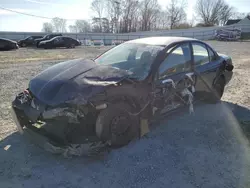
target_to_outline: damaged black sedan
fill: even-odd
[[[193,102],[202,98],[208,102],[217,103],[223,95],[225,85],[229,82],[232,76],[233,65],[230,57],[218,53],[206,43],[195,39],[179,37],[152,37],[128,41],[109,50],[93,60],[78,59],[59,63],[43,71],[31,80],[27,89],[17,95],[12,104],[13,117],[21,134],[25,129],[47,137],[52,144],[66,145],[89,142],[102,142],[114,147],[126,145],[132,140],[140,137],[150,130],[150,121],[154,118],[182,107],[186,106],[190,113],[194,112]]]

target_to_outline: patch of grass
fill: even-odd
[[[78,47],[80,48],[70,49],[48,49],[50,50],[31,48],[21,48],[17,50],[9,51],[0,51],[0,65],[6,64],[17,63],[25,63],[34,62],[45,61],[56,60],[54,61],[61,60],[65,60],[79,58],[92,58],[96,56],[96,54],[101,54],[105,51],[109,49],[111,47]]]
[[[51,60],[60,60],[76,58],[80,57],[79,52],[78,54],[75,52],[71,50],[45,50],[25,49],[18,49],[20,50],[1,52],[0,55],[0,64],[11,63],[22,63],[33,62]]]

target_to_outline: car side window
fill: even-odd
[[[215,61],[217,57],[216,56],[214,52],[213,52],[211,48],[208,47],[209,57],[210,62],[213,61]]]
[[[179,46],[172,51],[173,48],[169,49],[167,53],[169,53],[166,58],[161,64],[158,70],[158,79],[163,79],[168,76],[179,73],[184,71],[188,71],[190,69],[191,63],[190,65],[191,59],[191,52],[188,42],[187,44],[183,44]]]
[[[61,39],[60,38],[56,38],[55,40],[54,38],[54,43],[57,44],[61,42]]]
[[[72,42],[74,41],[70,38],[64,38],[64,41],[67,42]]]
[[[193,43],[192,45],[193,49],[194,61],[194,65],[196,66],[203,65],[210,62],[209,57],[209,56],[206,46],[202,44],[197,43]]]

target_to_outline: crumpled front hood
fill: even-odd
[[[80,94],[84,97],[88,98],[89,97],[98,91],[111,84],[114,84],[118,82],[128,75],[128,72],[123,70],[118,69],[108,66],[101,66],[90,60],[77,59],[59,63],[45,70],[32,79],[29,84],[29,88],[32,94],[44,103],[54,106],[64,102],[73,98]]]

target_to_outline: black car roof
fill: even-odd
[[[58,33],[51,33],[44,36],[49,36],[49,35],[53,36],[54,35],[58,36],[62,36],[62,34]]]
[[[56,36],[51,39],[50,40],[58,38],[68,38],[76,40],[74,38],[67,36]]]
[[[41,36],[34,35],[30,35],[32,36],[28,36],[24,38],[26,39],[30,37],[37,37],[42,38],[44,36],[39,35]]]
[[[16,41],[10,39],[4,38],[0,38],[0,40],[3,40],[11,42],[16,43]]]
[[[169,36],[165,37],[151,37],[143,38],[132,40],[125,42],[126,43],[137,43],[153,45],[161,45],[168,46],[174,43],[180,42],[191,41],[200,41],[198,40],[193,38],[181,37],[174,37]]]

